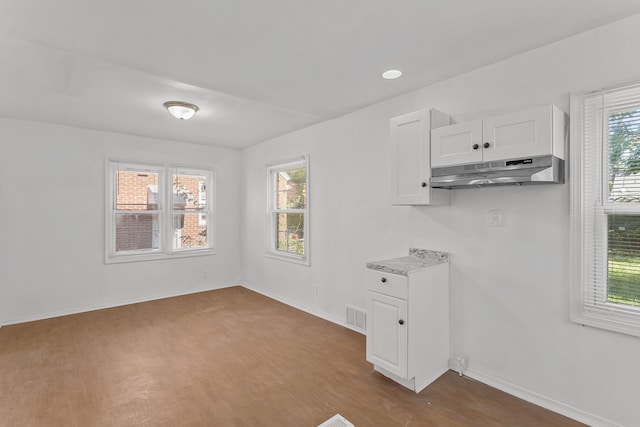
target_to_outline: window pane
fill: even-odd
[[[126,251],[149,250],[156,250],[159,246],[159,222],[157,213],[116,213],[116,223],[115,238],[116,252]]]
[[[118,170],[116,173],[116,204],[115,208],[118,210],[156,210],[158,205],[158,178],[159,174],[157,172]]]
[[[277,250],[304,255],[304,214],[298,213],[280,213],[276,215],[277,227],[276,244]]]
[[[173,186],[173,208],[181,210],[205,210],[207,201],[206,197],[207,177],[199,175],[190,175],[172,174]]]
[[[609,301],[619,303],[640,306],[640,215],[608,215],[608,286],[607,293]]]
[[[207,247],[208,218],[207,213],[195,212],[188,212],[184,214],[173,214],[173,249],[184,248],[203,248]]]
[[[608,176],[609,202],[628,203],[640,203],[640,109],[611,113],[608,118],[609,126],[608,146],[609,153]]]
[[[275,172],[276,198],[276,209],[306,209],[306,168],[293,169]]]

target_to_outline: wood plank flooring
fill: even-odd
[[[365,359],[365,336],[300,311],[240,287],[224,289],[4,327],[0,328],[0,425],[9,426],[316,426],[338,412],[359,427],[392,426],[576,426],[580,424],[450,371],[418,395],[377,374]]]

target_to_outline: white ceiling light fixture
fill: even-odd
[[[397,69],[390,69],[384,72],[383,72],[382,76],[384,79],[391,80],[399,78],[402,74],[401,70]]]
[[[187,120],[193,117],[199,109],[196,105],[184,102],[178,101],[168,101],[163,104],[170,114],[177,119],[182,120]]]

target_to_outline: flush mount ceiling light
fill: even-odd
[[[199,109],[196,105],[184,102],[176,101],[168,101],[163,104],[167,109],[171,115],[177,119],[183,120],[187,120],[193,117]]]
[[[399,78],[402,74],[401,70],[395,69],[391,69],[386,71],[382,74],[383,79],[391,80]]]

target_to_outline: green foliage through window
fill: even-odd
[[[608,163],[608,203],[632,204],[640,202],[640,109],[609,114]],[[635,306],[640,306],[640,215],[609,213],[607,217],[608,223],[608,264],[607,268],[608,278],[607,295],[608,301]]]

